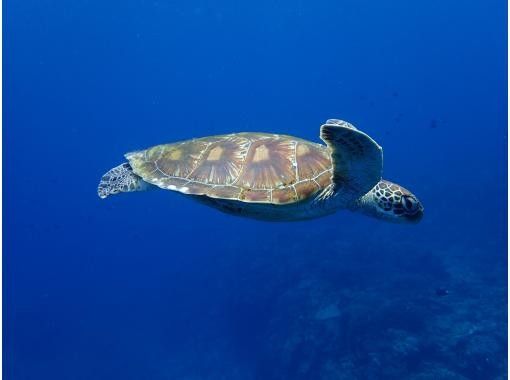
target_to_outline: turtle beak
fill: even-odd
[[[416,213],[408,215],[406,215],[406,217],[407,221],[408,221],[415,224],[419,222],[420,222],[423,217],[424,213],[424,209],[422,205],[420,203],[420,206]]]

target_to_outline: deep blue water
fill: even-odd
[[[4,154],[3,305],[4,373],[5,379],[270,379],[506,379],[507,261],[507,101],[506,2],[499,0],[359,1],[174,1],[8,0],[4,2]],[[289,134],[319,142],[319,126],[328,118],[344,118],[373,137],[384,149],[384,176],[414,191],[425,206],[425,218],[417,225],[391,224],[349,212],[303,223],[265,223],[225,215],[167,191],[124,194],[100,201],[95,191],[99,178],[108,169],[123,162],[123,153],[165,142],[236,131],[264,131]]]

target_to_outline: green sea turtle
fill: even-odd
[[[151,188],[159,188],[179,192],[225,212],[257,219],[283,221],[310,219],[334,213],[341,208],[357,211],[379,218],[397,222],[418,222],[423,214],[423,207],[416,197],[404,188],[381,178],[383,160],[381,147],[370,137],[345,121],[330,119],[320,128],[320,137],[327,145],[322,145],[291,136],[263,133],[239,133],[199,138],[176,143],[159,145],[143,150],[125,154],[128,161],[110,170],[102,177],[98,187],[98,195],[102,198],[122,192],[142,191]]]

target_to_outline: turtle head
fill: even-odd
[[[365,195],[358,200],[357,204],[359,211],[372,216],[394,222],[413,223],[419,222],[423,216],[424,209],[421,203],[414,194],[399,185],[382,179],[376,186]]]

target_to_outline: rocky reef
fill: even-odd
[[[324,241],[317,245],[318,232],[297,240],[285,235],[275,237],[275,241],[250,248],[241,255],[234,249],[226,249],[224,255],[210,260],[211,272],[203,278],[209,293],[217,295],[214,304],[208,304],[203,329],[193,329],[191,339],[186,338],[173,358],[168,375],[176,379],[376,379],[447,380],[451,379],[496,380],[506,378],[506,298],[506,258],[495,248],[492,254],[473,247],[455,246],[444,248],[406,243],[385,244],[383,251],[374,239],[356,243],[339,240]],[[291,244],[277,244],[284,239]]]

